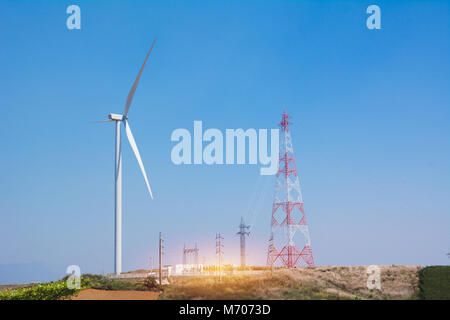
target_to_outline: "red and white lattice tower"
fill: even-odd
[[[274,199],[272,208],[271,231],[271,240],[269,246],[268,257],[267,261],[269,265],[277,263],[282,263],[285,267],[292,268],[298,264],[301,257],[309,267],[314,267],[314,261],[311,246],[308,226],[307,226],[299,180],[295,163],[291,137],[289,129],[289,117],[284,109],[280,124],[281,130],[280,138],[279,167],[276,176],[276,183]],[[298,249],[296,243],[303,246],[302,250]],[[303,237],[296,236],[298,230]]]

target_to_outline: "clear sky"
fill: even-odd
[[[0,5],[0,79],[2,124],[0,128],[0,283],[45,280],[64,275],[67,265],[78,264],[83,272],[113,272],[114,202],[114,124],[92,124],[88,121],[104,120],[110,112],[121,113],[130,88],[154,36],[158,38],[129,113],[130,124],[148,172],[155,199],[150,200],[137,163],[126,141],[123,150],[123,270],[148,267],[150,255],[156,262],[158,231],[165,237],[165,263],[181,263],[183,243],[192,247],[198,241],[201,259],[214,263],[214,235],[220,231],[225,237],[225,263],[239,263],[238,225],[242,216],[251,224],[248,261],[252,264],[264,264],[268,242],[274,177],[260,177],[258,165],[176,166],[170,160],[172,131],[180,127],[193,131],[193,120],[202,120],[205,128],[276,128],[284,106],[293,118],[292,136],[316,265],[418,264],[423,265],[448,264],[450,213],[450,98],[449,1],[158,1],[2,1]],[[66,8],[73,3],[81,7],[81,30],[66,29]],[[368,30],[366,8],[372,3],[381,7],[381,30]]]

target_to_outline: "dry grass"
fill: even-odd
[[[78,294],[71,298],[71,300],[156,300],[158,296],[158,292],[143,291],[123,290],[115,290],[117,291],[107,290],[87,289],[79,292]]]
[[[368,276],[366,272],[366,266],[349,266],[345,267],[339,266],[324,267],[297,269],[292,271],[286,270],[280,271],[294,281],[300,281],[306,284],[322,288],[328,292],[332,292],[343,297],[363,299],[409,299],[418,297],[419,287],[419,280],[418,273],[421,267],[417,266],[379,266],[381,270],[381,290],[368,290],[366,284]]]
[[[345,267],[332,266],[328,267],[302,268],[292,270],[282,269],[277,270],[272,278],[268,272],[258,275],[235,275],[225,276],[221,282],[215,277],[175,278],[159,297],[159,299],[231,299],[235,300],[244,299],[414,299],[418,297],[418,287],[419,283],[418,272],[421,268],[417,266],[381,266],[381,290],[370,290],[366,288],[367,275],[365,266]]]

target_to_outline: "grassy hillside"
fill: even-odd
[[[423,268],[418,266],[379,266],[381,270],[381,290],[367,290],[367,266],[329,266],[324,267],[289,269],[276,269],[273,277],[267,269],[249,272],[226,273],[220,283],[217,276],[187,277],[172,278],[169,285],[158,286],[154,278],[140,279],[108,279],[102,276],[86,274],[82,276],[82,287],[95,289],[102,292],[129,292],[133,295],[137,292],[154,291],[164,291],[159,295],[159,299],[229,299],[233,300],[248,299],[367,299],[375,300],[410,299],[439,299],[450,300],[450,266],[436,266]],[[34,284],[24,288],[14,289],[18,286],[4,288],[0,292],[0,299],[65,299],[77,293],[78,290],[68,290],[63,279],[59,282],[40,284]]]
[[[290,270],[284,269],[277,270],[272,278],[268,272],[257,275],[230,275],[223,277],[223,282],[218,282],[216,277],[178,278],[172,279],[171,285],[165,287],[164,291],[158,299],[415,299],[419,298],[419,282],[418,273],[421,267],[413,266],[381,266],[381,290],[369,290],[366,285],[367,279],[366,267],[362,266],[346,267],[331,266],[329,267],[303,268]]]
[[[450,266],[431,266],[423,269],[419,272],[420,286],[420,295],[421,299],[432,300],[450,300]]]
[[[80,290],[76,289],[69,289],[66,282],[68,275],[62,279],[56,282],[52,282],[40,284],[6,286],[0,287],[0,300],[50,300],[67,299],[77,294]],[[109,279],[101,275],[85,274],[81,277],[81,290],[85,289],[90,288],[105,291],[156,291],[160,288],[157,284],[155,278],[135,279]]]

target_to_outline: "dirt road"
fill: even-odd
[[[114,290],[103,290],[91,289],[87,289],[79,292],[77,296],[72,297],[72,300],[156,300],[159,294],[158,292],[143,291],[121,290],[116,291]]]

